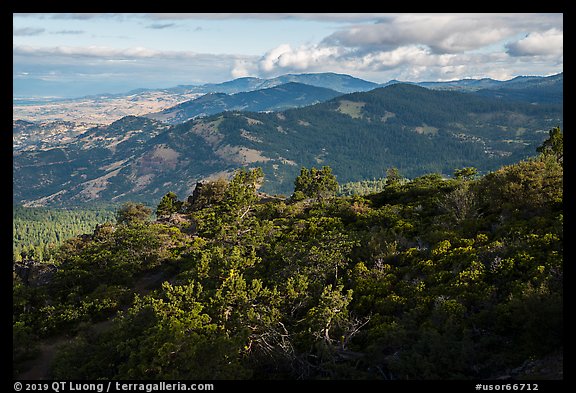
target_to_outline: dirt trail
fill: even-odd
[[[20,374],[17,379],[24,380],[44,380],[49,379],[49,373],[51,365],[58,350],[64,345],[71,342],[74,338],[65,337],[61,336],[40,343],[39,348],[40,354],[35,358],[29,361],[30,368]],[[144,296],[154,288],[160,286],[164,280],[164,272],[160,271],[144,275],[134,284],[134,292]],[[110,327],[115,317],[115,315],[106,320],[93,324],[91,327],[95,332],[100,333]]]
[[[134,290],[140,295],[144,295],[151,291],[153,287],[154,289],[160,286],[165,280],[165,274],[162,270],[158,272],[149,274],[142,277],[136,282],[134,286]]]
[[[51,340],[50,342],[44,342],[40,344],[39,349],[40,353],[38,357],[30,361],[31,366],[28,370],[22,373],[18,377],[18,379],[25,380],[44,380],[49,379],[49,370],[55,355],[59,347],[70,342],[71,338],[62,337]]]

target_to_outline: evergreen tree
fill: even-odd
[[[454,171],[454,178],[459,179],[470,180],[474,178],[478,174],[478,170],[476,168],[472,167],[466,167],[464,168],[458,169]]]
[[[402,178],[398,169],[394,167],[386,169],[386,185],[390,187],[393,187],[399,184]]]
[[[320,169],[314,168],[308,169],[304,167],[301,168],[300,175],[294,180],[295,187],[293,197],[293,199],[312,198],[319,202],[335,195],[339,188],[336,178],[332,173],[332,169],[328,166],[324,166]]]
[[[142,203],[130,202],[126,202],[117,210],[116,215],[116,219],[118,224],[128,224],[141,223],[145,222],[150,219],[150,216],[153,210]]]
[[[174,213],[178,212],[182,206],[183,202],[179,201],[176,194],[173,192],[169,192],[163,196],[158,205],[156,210],[156,214],[158,218],[168,217]]]
[[[320,180],[332,177],[330,170],[303,169],[295,187],[302,196],[322,203],[287,203],[281,200],[260,200],[257,190],[262,180],[261,170],[243,168],[213,189],[200,187],[190,209],[179,217],[196,226],[192,234],[171,223],[147,222],[150,210],[139,204],[124,205],[117,213],[119,223],[99,225],[93,233],[68,239],[59,249],[52,279],[34,287],[13,274],[14,370],[19,374],[25,371],[26,362],[45,342],[59,342],[50,377],[66,379],[449,379],[494,379],[506,372],[519,379],[541,377],[536,371],[518,372],[522,365],[552,358],[563,360],[563,167],[554,157],[523,161],[477,178],[471,169],[457,170],[453,180],[434,172],[363,197],[327,197],[335,189]],[[165,203],[170,211],[176,198],[168,193]],[[46,254],[46,248],[22,248]]]
[[[537,148],[537,151],[545,156],[551,156],[555,157],[558,162],[563,162],[563,134],[560,127],[553,127],[549,132],[549,138],[543,142],[543,144]]]

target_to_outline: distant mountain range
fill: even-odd
[[[542,76],[519,76],[509,80],[501,81],[488,78],[475,79],[471,78],[449,81],[434,82],[428,81],[419,82],[392,80],[381,84],[368,81],[345,74],[331,73],[310,73],[306,74],[288,74],[268,79],[252,77],[245,77],[219,83],[211,83],[199,85],[180,85],[172,88],[160,89],[137,89],[124,94],[129,96],[147,91],[161,91],[172,94],[195,93],[201,94],[216,93],[234,94],[244,92],[266,89],[292,82],[329,89],[342,93],[362,92],[399,83],[411,84],[436,90],[476,91],[483,90],[524,90],[536,87],[541,90],[550,90],[556,92],[560,89],[563,82],[563,73],[546,77]]]
[[[365,91],[398,83],[408,83],[432,89],[470,91],[477,91],[483,89],[523,89],[542,84],[555,84],[563,79],[563,72],[550,77],[536,76],[519,76],[510,80],[502,81],[486,78],[474,79],[470,78],[450,81],[437,82],[423,81],[419,82],[391,80],[385,83],[377,83],[368,81],[345,74],[331,73],[306,73],[304,74],[289,74],[267,79],[252,77],[243,77],[220,83],[210,83],[198,85],[180,85],[175,87],[150,89],[146,88],[133,89],[125,93],[110,93],[90,94],[89,97],[114,97],[131,96],[145,92],[156,91],[174,95],[195,93],[199,94],[218,93],[233,94],[269,88],[292,82],[330,89],[342,93]],[[16,80],[14,87],[16,100],[26,97],[34,86],[50,83],[42,80],[34,80],[28,81]],[[71,89],[77,89],[77,84],[73,86],[65,86],[61,88],[64,96],[69,96]],[[106,86],[100,88],[105,90]]]
[[[207,116],[226,111],[241,110],[254,112],[271,111],[277,111],[296,107],[300,107],[326,101],[343,94],[334,90],[295,82],[290,82],[268,88],[232,94],[220,93],[209,93],[195,99],[187,101],[165,110],[147,115],[146,117],[174,124],[183,122],[199,116]]]
[[[549,77],[535,76],[519,76],[506,81],[499,81],[488,78],[478,79],[465,79],[453,81],[441,82],[405,82],[391,81],[383,85],[388,85],[396,83],[409,83],[432,89],[441,90],[449,90],[469,92],[471,91],[489,97],[501,98],[538,103],[561,103],[563,100],[563,72]]]
[[[533,76],[518,77],[507,81],[499,81],[491,79],[466,79],[444,82],[402,82],[393,80],[381,85],[343,74],[329,73],[316,74],[290,74],[269,79],[251,78],[240,78],[216,84],[194,85],[186,85],[165,89],[137,89],[123,94],[101,94],[72,99],[36,98],[30,97],[14,98],[13,103],[14,120],[25,120],[36,122],[68,121],[89,124],[109,124],[127,115],[146,116],[170,123],[183,122],[195,117],[214,114],[228,110],[263,111],[278,110],[309,105],[316,102],[322,102],[334,97],[335,92],[342,94],[353,92],[366,91],[399,83],[408,83],[437,90],[449,90],[465,92],[474,92],[492,97],[536,103],[561,103],[563,99],[563,73],[549,77]]]
[[[13,202],[31,205],[68,205],[93,201],[112,201],[139,200],[154,204],[168,191],[175,191],[182,199],[190,194],[198,180],[227,175],[240,166],[263,167],[266,176],[262,191],[289,194],[293,189],[293,182],[301,167],[330,165],[340,182],[383,177],[389,167],[397,167],[403,176],[413,177],[432,172],[450,175],[458,168],[473,166],[485,172],[536,154],[535,150],[548,135],[549,128],[563,125],[562,86],[563,78],[560,74],[552,77],[522,78],[490,85],[489,81],[477,82],[465,81],[456,92],[454,84],[433,90],[412,84],[396,83],[355,93],[338,95],[322,103],[269,113],[250,111],[228,111],[172,125],[150,118],[128,116],[110,124],[85,130],[70,141],[15,152],[13,170]],[[253,95],[259,99],[250,101],[249,96],[230,93],[241,86],[255,86],[251,77],[229,82],[227,95],[211,94],[203,102],[225,102],[233,97],[243,104],[258,102],[263,109],[283,104],[284,100],[274,94],[284,91],[293,97],[302,96],[303,91],[318,90],[302,86],[300,82],[270,90],[270,100],[265,100],[265,86]],[[195,99],[162,114],[168,116],[181,110],[183,120],[185,107],[200,104]],[[355,79],[341,78],[336,75],[340,81],[359,82]]]
[[[275,111],[304,106],[326,101],[346,92],[368,91],[378,87],[382,87],[405,82],[393,81],[379,85],[346,75],[329,73],[320,74],[285,75],[281,77],[265,80],[257,78],[241,78],[220,84],[182,87],[182,92],[214,90],[196,99],[187,101],[165,110],[145,116],[172,124],[181,123],[199,116],[205,116],[232,110],[257,111]],[[481,79],[468,79],[446,82],[408,82],[411,84],[437,90],[448,90],[466,92],[475,92],[488,97],[501,98],[538,103],[561,103],[563,99],[563,73],[549,77],[519,77],[506,81],[499,81],[487,78]]]
[[[192,85],[183,85],[167,90],[168,91],[208,93],[221,93],[232,94],[243,92],[265,89],[292,82],[330,89],[343,93],[347,93],[361,91],[367,91],[379,87],[379,84],[344,74],[330,73],[308,73],[306,74],[288,74],[273,78],[268,79],[264,79],[252,77],[244,77],[216,84]]]

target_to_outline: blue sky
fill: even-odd
[[[354,14],[350,13],[296,14],[183,14],[60,14],[13,14],[13,68],[14,96],[79,96],[87,94],[124,92],[138,87],[151,88],[224,81],[245,76],[267,78],[289,73],[328,72],[344,73],[379,83],[393,79],[415,81],[433,81],[488,77],[505,81],[519,75],[551,75],[563,71],[563,14]]]

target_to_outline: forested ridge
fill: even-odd
[[[38,261],[51,261],[58,246],[69,238],[92,231],[96,225],[113,220],[115,210],[112,206],[105,206],[79,209],[31,208],[15,205],[12,213],[13,257],[15,261],[29,258]]]
[[[25,282],[15,273],[13,280],[13,361],[15,378],[27,371],[42,351],[42,342],[61,342],[46,377],[57,379],[192,379],[376,379],[380,380],[483,379],[562,379],[562,368],[538,367],[542,359],[563,359],[563,146],[560,128],[553,128],[535,156],[481,176],[471,167],[456,169],[451,179],[432,172],[408,181],[391,168],[380,193],[336,197],[339,187],[330,167],[301,169],[289,199],[259,194],[264,175],[260,168],[240,168],[232,178],[204,182],[183,199],[168,191],[155,208],[156,220],[150,220],[152,210],[141,203],[127,202],[116,211],[115,220],[95,227],[92,233],[67,240],[55,255],[50,279],[44,284]]]
[[[106,125],[88,129],[63,146],[57,138],[44,146],[19,150],[13,161],[13,203],[34,206],[68,207],[93,202],[141,202],[155,204],[169,189],[180,195],[190,194],[197,181],[230,173],[243,166],[260,166],[265,174],[261,192],[290,195],[300,167],[330,166],[340,183],[385,177],[387,168],[396,167],[404,177],[413,178],[429,173],[439,173],[448,178],[456,167],[475,167],[482,175],[529,157],[546,138],[548,129],[563,124],[562,95],[557,91],[555,102],[535,103],[454,91],[441,91],[400,83],[366,92],[346,94],[318,104],[271,113],[228,111],[171,125],[141,117],[127,116]]]

